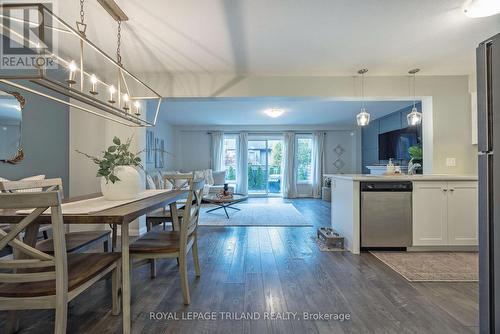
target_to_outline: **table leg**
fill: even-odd
[[[223,205],[219,205],[215,204],[218,206],[214,208],[206,211],[206,213],[209,213],[220,209],[224,207]]]
[[[129,244],[129,222],[123,222],[121,226],[121,238],[122,272],[122,304],[123,330],[123,334],[129,334],[131,331],[131,299],[130,276],[130,267]]]

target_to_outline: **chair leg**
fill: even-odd
[[[112,251],[114,252],[117,248],[117,227],[116,225],[112,225]]]
[[[189,305],[190,303],[190,296],[188,282],[188,277],[187,266],[186,255],[180,255],[179,260],[180,264],[179,269],[180,274],[181,288],[185,305]]]
[[[200,277],[201,275],[200,267],[199,263],[198,250],[197,240],[197,236],[195,233],[194,238],[194,239],[192,247],[192,253],[195,270],[196,277]]]
[[[42,230],[43,238],[46,240],[49,238],[48,235],[47,231],[45,229],[43,232]]]
[[[154,259],[150,259],[150,277],[152,278],[156,278],[156,260]]]
[[[67,312],[68,304],[66,303],[61,303],[57,304],[56,302],[55,317],[55,328],[54,333],[57,334],[64,334],[66,333],[67,321]]]
[[[115,315],[119,315],[121,310],[121,305],[120,301],[119,294],[121,287],[121,265],[119,262],[117,266],[113,271],[112,274],[112,314]]]
[[[5,326],[5,333],[8,334],[14,333],[18,331],[19,329],[19,311],[12,310],[7,312],[7,316]]]
[[[109,237],[107,237],[103,242],[103,249],[105,253],[109,252]]]

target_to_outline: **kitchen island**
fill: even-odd
[[[448,250],[460,247],[476,247],[478,243],[477,230],[477,176],[463,175],[398,175],[333,174],[324,176],[332,178],[331,215],[331,227],[345,237],[345,248],[355,254],[359,254],[361,249],[361,185],[365,182],[412,182],[411,208],[411,242],[407,249]]]

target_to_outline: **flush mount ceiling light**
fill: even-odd
[[[419,69],[413,69],[408,72],[408,73],[413,76],[413,106],[412,110],[407,116],[407,122],[409,126],[415,126],[421,124],[422,120],[422,113],[417,110],[416,105],[416,88],[415,90],[416,84],[416,74],[421,70]]]
[[[368,71],[368,69],[362,69],[357,72],[361,75],[361,77],[362,83],[361,81],[362,103],[360,113],[358,113],[356,117],[358,127],[359,126],[365,126],[369,124],[370,120],[370,115],[366,110],[365,104],[364,87],[364,76]]]
[[[500,0],[469,0],[464,4],[463,9],[465,15],[471,18],[477,18],[490,16],[495,15],[500,13]]]
[[[284,109],[278,108],[272,108],[265,110],[265,114],[269,116],[270,117],[275,118],[279,117],[284,114]]]
[[[0,82],[69,106],[127,126],[155,126],[162,97],[142,81],[127,70],[122,63],[120,51],[121,41],[121,23],[129,19],[113,0],[97,0],[118,24],[116,61],[90,41],[85,34],[87,25],[85,21],[84,0],[80,0],[80,19],[74,28],[57,16],[42,4],[3,4],[0,8],[0,25],[3,35],[29,52],[27,57],[16,56],[20,59],[34,59],[26,66],[3,72],[0,76]],[[149,121],[141,108],[147,104],[156,108],[153,119]],[[37,20],[33,29],[33,17]],[[64,48],[57,48],[58,44]]]

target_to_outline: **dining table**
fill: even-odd
[[[129,228],[130,223],[144,215],[159,208],[169,206],[173,213],[177,209],[176,202],[187,197],[187,190],[145,190],[139,198],[124,202],[120,202],[113,206],[104,199],[100,193],[83,196],[68,198],[63,201],[62,212],[64,224],[102,224],[114,227],[113,232],[120,226],[120,240],[122,268],[122,306],[123,334],[131,333],[131,298],[130,265],[129,245],[130,241]],[[40,226],[51,222],[50,214],[44,214],[26,228],[24,239],[25,243],[34,247],[36,244]],[[27,213],[11,210],[0,210],[0,224],[15,224],[21,221]],[[65,210],[65,206],[78,206],[79,201],[85,209],[78,210],[70,209]]]

